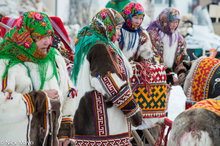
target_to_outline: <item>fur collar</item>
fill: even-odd
[[[123,43],[123,48],[121,48],[122,52],[124,53],[125,57],[129,59],[133,57],[135,54],[137,50],[139,43],[139,34],[136,32],[130,32],[124,29],[122,29],[122,37],[121,37],[122,39],[120,43],[120,44]]]

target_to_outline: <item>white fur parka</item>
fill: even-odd
[[[0,97],[0,144],[6,145],[10,144],[15,145],[36,145],[36,141],[30,141],[31,128],[36,125],[32,125],[34,121],[31,121],[34,113],[30,113],[30,108],[28,99],[24,96],[32,91],[39,91],[41,83],[40,76],[38,70],[38,64],[30,62],[25,62],[23,66],[23,64],[17,64],[10,68],[7,75],[7,81],[3,84],[2,76],[5,71],[6,66],[9,62],[9,60],[1,59],[0,62],[0,80],[2,84],[0,84],[0,90],[1,88]],[[58,131],[61,120],[61,116],[66,117],[71,117],[72,113],[71,111],[72,105],[72,97],[67,97],[70,88],[73,88],[72,84],[69,78],[65,62],[62,56],[61,56],[57,50],[58,55],[56,55],[55,59],[57,70],[58,78],[58,82],[55,76],[50,78],[53,70],[51,62],[49,62],[48,69],[46,75],[46,79],[43,90],[55,89],[58,91],[60,104],[58,107],[61,114],[55,115],[59,117],[57,123],[53,123],[54,125],[58,125],[57,129]],[[53,105],[51,105],[51,100],[47,97],[48,108],[46,116],[47,121],[35,121],[37,122],[46,124],[44,131],[44,137],[42,145],[46,145],[46,139],[47,135],[50,135],[58,132],[49,130],[50,125],[49,125],[51,118],[49,114]],[[6,85],[6,89],[3,89],[3,85]],[[28,73],[28,67],[31,72]]]

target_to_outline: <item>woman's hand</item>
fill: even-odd
[[[44,91],[47,95],[49,98],[53,99],[57,99],[59,96],[58,91],[54,89],[49,89],[51,90],[44,90]]]
[[[59,141],[59,146],[68,146],[69,143],[70,145],[70,140],[66,139],[65,141]]]

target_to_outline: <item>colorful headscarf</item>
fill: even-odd
[[[124,19],[125,19],[125,24],[124,22],[123,28],[125,28],[127,30],[133,31],[135,30],[134,27],[132,20],[132,18],[133,16],[142,15],[144,16],[145,15],[144,13],[144,9],[141,4],[137,3],[129,3],[129,5],[128,3],[122,11],[121,14]]]
[[[116,25],[123,24],[124,22],[123,18],[122,17],[116,10],[110,8],[106,8],[104,9],[103,9],[95,15],[90,23],[90,25],[85,27],[80,30],[77,36],[77,40],[75,48],[74,66],[72,74],[72,79],[74,79],[75,84],[76,82],[80,67],[83,62],[84,58],[88,53],[91,47],[97,43],[101,43],[110,44],[113,49],[117,49],[112,42],[116,41]]]
[[[153,22],[151,23],[147,29],[148,33],[152,35],[150,31],[152,31],[152,29],[157,28],[158,28],[158,31],[162,31],[164,33],[168,35],[169,39],[169,44],[171,47],[172,43],[172,39],[173,41],[172,34],[173,34],[170,29],[170,25],[169,23],[174,20],[180,20],[180,15],[179,11],[173,8],[165,8],[159,15],[157,19]],[[181,39],[180,38],[180,36],[179,32],[177,32],[178,36],[177,35],[178,39],[177,40]]]
[[[172,21],[176,20],[180,20],[180,15],[179,11],[173,8],[167,8],[163,10],[159,15],[156,21],[157,24],[163,32],[168,34],[172,34],[172,33],[169,26],[171,26],[168,24]]]
[[[9,68],[19,63],[25,64],[23,63],[26,62],[34,62],[39,64],[39,69],[41,80],[41,88],[42,90],[45,80],[45,75],[47,71],[48,61],[51,61],[53,68],[54,73],[52,74],[57,76],[55,62],[55,56],[56,52],[54,48],[50,48],[49,52],[47,54],[40,50],[41,49],[36,46],[36,41],[46,36],[51,36],[54,32],[52,26],[48,17],[46,14],[40,12],[36,12],[30,11],[31,12],[26,12],[21,15],[18,20],[15,26],[5,35],[3,40],[0,45],[0,59],[10,59],[9,64],[6,68],[3,78],[6,76]]]

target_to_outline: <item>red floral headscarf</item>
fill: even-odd
[[[144,16],[145,15],[144,13],[144,9],[141,4],[137,3],[129,3],[129,5],[128,3],[122,11],[121,14],[125,20],[125,22],[123,26],[123,28],[125,28],[129,30],[135,30],[134,27],[133,23],[132,22],[132,18],[133,16],[142,15]]]

